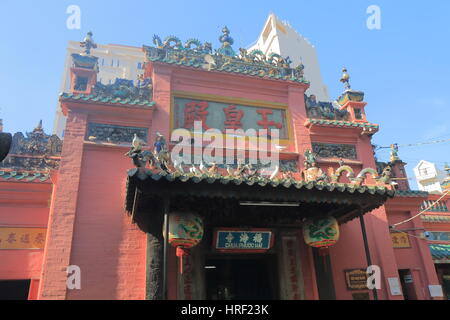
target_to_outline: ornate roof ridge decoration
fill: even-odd
[[[379,124],[360,122],[353,122],[341,120],[336,120],[318,119],[310,118],[306,120],[305,125],[314,124],[314,125],[329,126],[348,128],[359,128],[372,129],[371,134],[376,132],[379,128]]]
[[[62,140],[56,135],[46,135],[43,129],[41,120],[32,132],[27,132],[25,137],[22,132],[18,132],[13,135],[12,144],[10,152],[4,161],[0,163],[0,168],[4,169],[5,168],[21,170],[30,170],[34,171],[52,169],[57,169],[59,166],[59,160],[61,155],[62,145]]]
[[[309,190],[313,189],[354,193],[357,192],[362,193],[366,192],[372,194],[376,194],[393,196],[396,192],[394,189],[384,185],[359,185],[352,183],[326,182],[324,181],[312,181],[298,180],[292,177],[275,179],[277,180],[261,177],[254,178],[244,177],[226,176],[218,174],[211,175],[207,173],[197,174],[192,173],[186,174],[182,174],[178,172],[167,172],[163,170],[153,170],[146,168],[136,168],[128,170],[128,176],[132,177],[135,176],[143,181],[150,178],[156,181],[161,179],[165,179],[170,182],[177,181],[184,182],[191,181],[195,183],[205,182],[210,183],[220,182],[222,184],[233,184],[238,185],[245,184],[249,186],[258,185],[262,187],[268,186],[275,187],[293,188],[300,189],[304,188]]]
[[[210,184],[218,180],[223,184],[231,183],[238,185],[244,183],[248,185],[270,186],[274,187],[283,186],[287,188],[294,186],[299,189],[304,187],[310,189],[314,187],[321,189],[355,192],[368,192],[372,194],[378,193],[383,194],[387,192],[392,197],[395,193],[395,189],[391,181],[392,170],[384,170],[380,176],[374,168],[365,168],[356,175],[353,169],[342,162],[340,167],[335,171],[330,167],[326,173],[318,167],[315,155],[309,150],[305,151],[305,161],[303,171],[299,174],[295,172],[280,172],[278,165],[270,174],[262,174],[261,168],[239,162],[237,168],[233,170],[229,165],[226,170],[220,169],[216,163],[212,163],[209,168],[202,163],[199,167],[193,165],[187,166],[172,160],[164,136],[158,133],[153,152],[143,149],[145,142],[135,135],[133,139],[131,149],[125,155],[131,158],[136,168],[128,173],[132,176],[136,175],[139,179],[144,180],[150,177],[156,181],[164,177],[169,181],[178,180],[184,182],[191,180],[195,182],[206,181]],[[339,178],[345,173],[351,183],[341,183]],[[367,174],[372,178],[372,184],[367,184]]]
[[[234,40],[230,37],[228,28],[224,27],[222,31],[223,33],[218,39],[223,45],[213,53],[211,43],[207,42],[203,44],[198,39],[190,39],[183,45],[181,41],[175,36],[169,36],[163,42],[159,36],[154,35],[153,40],[154,47],[143,45],[148,61],[157,61],[170,64],[181,65],[194,68],[198,68],[209,71],[213,70],[217,71],[242,74],[277,80],[282,80],[303,83],[310,83],[305,80],[303,71],[304,67],[302,64],[294,68],[290,67],[291,62],[290,57],[282,58],[280,55],[273,53],[267,56],[260,50],[253,50],[250,52],[243,48],[239,49],[240,55],[236,54],[232,47]]]
[[[89,31],[86,36],[82,42],[80,42],[80,47],[85,48],[83,53],[79,54],[78,53],[74,53],[71,55],[73,59],[73,66],[77,68],[89,69],[98,71],[98,57],[92,56],[91,53],[91,49],[97,48],[97,44],[93,40],[92,35],[93,35],[91,31]]]
[[[337,120],[348,121],[350,116],[349,112],[346,110],[341,110],[335,106],[332,102],[317,101],[315,95],[307,96],[305,93],[305,103],[307,114],[309,118],[331,120]]]

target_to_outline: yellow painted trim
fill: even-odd
[[[288,139],[279,139],[280,145],[288,145],[293,141],[292,120],[289,109],[287,104],[263,101],[259,100],[252,100],[243,98],[231,97],[226,97],[217,95],[193,93],[181,91],[172,91],[171,94],[170,117],[170,132],[173,132],[174,128],[174,101],[175,97],[182,98],[187,98],[201,100],[206,100],[212,102],[230,103],[235,104],[246,106],[263,107],[275,109],[280,109],[285,111],[286,115],[287,129]],[[258,139],[262,142],[267,142],[269,139],[252,137],[247,137],[250,141],[254,141],[254,139]],[[229,135],[223,134],[222,138],[224,139]]]

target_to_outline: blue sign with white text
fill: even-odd
[[[238,231],[218,230],[216,236],[216,249],[223,250],[267,250],[271,248],[272,242],[272,231]]]

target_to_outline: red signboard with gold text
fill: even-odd
[[[249,129],[259,130],[266,129],[268,130],[275,129],[279,130],[279,139],[289,139],[289,124],[287,114],[287,109],[281,106],[264,104],[256,105],[253,103],[242,101],[225,102],[221,101],[214,101],[211,99],[201,99],[182,96],[174,96],[172,113],[173,129],[182,128],[193,131],[195,122],[198,121],[202,123],[201,128],[204,131],[210,129],[217,129],[225,134],[227,130],[241,130],[245,131]]]
[[[47,229],[43,228],[21,227],[0,227],[0,249],[43,249],[45,244],[46,233]]]

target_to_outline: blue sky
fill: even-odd
[[[343,65],[349,69],[353,89],[365,91],[368,104],[366,108],[369,121],[380,124],[382,130],[374,136],[373,143],[384,146],[394,143],[401,145],[450,138],[450,0],[432,0],[421,2],[403,0],[389,1],[374,0],[256,1],[178,1],[98,0],[92,1],[76,0],[66,1],[43,0],[39,1],[1,0],[0,5],[0,30],[2,43],[0,53],[0,86],[2,93],[0,104],[0,116],[4,122],[4,130],[9,132],[28,131],[35,127],[39,119],[43,119],[46,131],[51,132],[63,67],[66,47],[68,40],[81,40],[87,31],[93,30],[95,42],[140,46],[151,43],[153,33],[163,37],[174,34],[182,40],[192,38],[211,42],[217,48],[221,28],[227,24],[235,41],[235,49],[247,46],[257,38],[269,13],[273,12],[283,20],[289,21],[292,26],[317,47],[322,75],[332,97],[337,97],[342,91],[342,85],[339,81]],[[442,167],[446,161],[450,161],[450,142],[412,147],[401,147],[399,154],[408,165],[408,174],[412,177],[412,169],[420,159],[432,160]],[[78,5],[81,9],[81,30],[66,29],[66,10],[69,5]],[[365,11],[369,5],[378,5],[381,9],[381,30],[370,30],[365,26],[368,15]],[[388,160],[388,150],[381,150],[378,154],[379,160]]]

